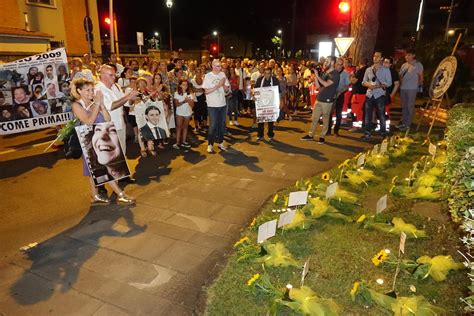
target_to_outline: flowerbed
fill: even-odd
[[[425,311],[435,313],[459,314],[465,306],[459,298],[466,296],[468,283],[463,270],[462,257],[457,251],[460,235],[447,219],[446,188],[444,174],[445,151],[440,147],[432,158],[418,139],[397,137],[386,143],[387,153],[375,153],[367,153],[362,165],[358,156],[321,175],[299,181],[292,187],[280,192],[265,204],[261,212],[243,233],[242,239],[236,242],[235,249],[222,273],[208,290],[208,303],[206,313],[210,315],[263,315],[269,312],[276,314],[312,314],[316,315],[405,313]],[[303,190],[309,191],[308,203],[298,208],[291,223],[277,229],[276,235],[257,245],[258,226],[266,222],[279,218],[282,210],[286,211],[289,192]],[[376,215],[377,200],[388,193],[388,207]],[[325,198],[326,189],[332,182],[338,182],[338,188],[334,196],[329,199]],[[399,257],[400,235],[406,233],[405,254]],[[301,281],[305,263],[309,270],[302,286]],[[400,272],[395,278],[397,264]]]

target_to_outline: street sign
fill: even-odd
[[[354,38],[352,37],[337,37],[333,40],[335,40],[335,43],[342,57],[345,54],[354,40]]]
[[[86,16],[83,21],[84,27],[85,32],[88,33],[92,32],[93,30],[92,20],[91,20],[89,16]]]
[[[144,41],[143,32],[136,32],[137,40],[137,44],[138,46],[142,46],[144,45]]]

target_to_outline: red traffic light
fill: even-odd
[[[213,45],[211,48],[213,52],[216,52],[217,50],[217,45]]]
[[[350,6],[349,2],[345,1],[341,1],[338,6],[341,13],[348,13],[350,10]]]
[[[109,17],[106,17],[104,20],[105,23],[109,25],[111,24],[111,21]]]

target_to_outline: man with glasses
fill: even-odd
[[[343,62],[342,58],[336,58],[335,56],[331,56],[325,59],[324,66],[326,70],[321,74],[315,68],[315,77],[316,75],[315,84],[320,90],[316,100],[316,104],[313,111],[311,127],[308,134],[301,138],[301,140],[308,141],[314,139],[314,133],[317,127],[320,116],[322,115],[323,125],[318,143],[321,144],[325,144],[325,139],[329,126],[330,115],[339,84],[340,78],[340,72],[343,67]]]
[[[257,88],[273,86],[278,86],[279,94],[281,91],[279,81],[276,77],[272,75],[272,68],[268,67],[263,69],[263,76],[259,77],[256,82],[254,87]],[[258,132],[257,141],[262,141],[264,137],[264,122],[258,122]],[[270,143],[273,139],[274,135],[273,127],[274,129],[274,122],[267,122],[268,126],[268,133],[267,133]]]
[[[126,128],[123,116],[123,105],[128,102],[135,100],[138,94],[138,90],[132,90],[128,93],[124,94],[115,82],[115,69],[108,65],[103,65],[100,69],[100,81],[96,84],[95,89],[97,91],[101,91],[104,97],[104,105],[110,114],[111,120],[114,124],[117,130],[120,142],[124,153],[126,152]]]
[[[208,142],[207,153],[214,153],[213,144],[217,141],[219,149],[225,152],[227,149],[223,142],[224,138],[225,125],[226,121],[226,101],[225,96],[230,88],[230,84],[225,75],[221,70],[221,63],[218,59],[214,59],[212,63],[212,71],[206,74],[203,81],[202,87],[204,90],[206,97],[207,104],[210,123],[208,134]]]

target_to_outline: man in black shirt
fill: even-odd
[[[352,88],[351,111],[355,116],[353,120],[352,127],[353,128],[349,130],[353,132],[362,129],[363,115],[363,111],[365,103],[367,88],[362,85],[363,80],[366,70],[368,67],[368,58],[362,58],[356,71],[353,77],[351,78]]]
[[[316,130],[320,116],[322,115],[323,125],[318,144],[325,144],[325,135],[326,135],[329,127],[330,115],[332,107],[338,88],[340,77],[340,72],[343,67],[343,59],[331,56],[326,59],[325,64],[326,70],[324,74],[319,74],[317,70],[315,70],[316,79],[315,81],[316,87],[320,89],[319,93],[317,97],[317,101],[313,111],[311,127],[308,134],[300,139],[302,140],[313,140],[315,130]]]
[[[272,68],[268,67],[264,69],[264,74],[258,78],[256,82],[254,87],[256,88],[272,86],[278,86],[279,93],[281,93],[279,81],[276,77],[272,75]],[[262,141],[264,136],[264,122],[258,122],[258,134],[257,141]],[[273,141],[274,133],[273,129],[274,125],[274,122],[267,122],[268,126],[268,133],[269,141]]]

